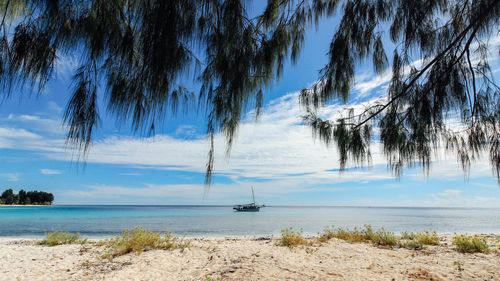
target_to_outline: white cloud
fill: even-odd
[[[175,135],[179,137],[190,137],[190,138],[198,136],[196,134],[196,127],[191,125],[182,125],[178,127],[175,132]]]
[[[61,80],[68,81],[73,77],[75,71],[78,67],[79,65],[78,61],[77,56],[57,56],[59,57],[56,63],[56,73],[57,75]]]
[[[25,150],[39,152],[49,152],[66,153],[64,147],[65,139],[55,139],[49,138],[45,136],[31,132],[23,128],[0,127],[0,149],[12,149]]]
[[[216,136],[216,173],[229,176],[236,180],[241,177],[249,178],[282,179],[292,175],[296,175],[320,182],[332,181],[339,182],[358,180],[375,180],[392,178],[387,174],[373,173],[369,171],[359,171],[347,172],[339,178],[337,172],[327,171],[339,168],[338,155],[334,148],[327,148],[323,144],[312,139],[310,128],[301,123],[301,116],[302,112],[297,101],[297,94],[289,94],[271,103],[264,111],[258,123],[246,119],[241,125],[229,159],[225,158],[225,140],[223,136]],[[166,135],[158,135],[153,138],[141,139],[130,137],[122,137],[114,136],[95,142],[86,160],[91,163],[122,164],[149,168],[186,171],[204,173],[208,146],[206,139],[181,139]],[[55,152],[44,153],[47,157],[58,160],[69,160],[70,156],[66,153]],[[373,165],[384,163],[384,159],[375,151]],[[335,114],[339,107],[329,107],[327,114]]]
[[[297,93],[291,93],[273,101],[264,109],[259,122],[254,122],[251,112],[248,118],[241,123],[230,158],[225,157],[225,140],[223,136],[216,135],[216,161],[215,172],[230,177],[234,182],[242,178],[252,178],[271,179],[275,181],[283,181],[294,174],[294,184],[305,184],[310,186],[316,184],[385,180],[392,178],[391,173],[371,170],[359,170],[347,171],[340,176],[335,170],[339,169],[338,154],[335,147],[328,147],[312,138],[310,127],[303,125],[300,116],[304,113],[298,104]],[[167,135],[157,135],[153,137],[144,139],[127,136],[112,136],[96,141],[93,145],[86,161],[90,163],[129,165],[134,167],[184,171],[204,173],[209,143],[204,138],[183,139]],[[63,138],[50,139],[23,129],[0,128],[0,148],[10,148],[34,150],[50,159],[65,161],[74,161],[73,154],[65,149]],[[442,177],[464,177],[455,159],[440,151],[438,161],[434,162],[431,172]],[[472,170],[471,176],[476,177],[491,175],[487,159],[483,158]],[[381,154],[379,144],[375,142],[371,145],[374,166],[385,166],[385,157]],[[331,105],[324,108],[321,113],[330,118],[337,116],[343,107],[338,105]],[[39,122],[38,118],[26,115],[17,118]],[[421,172],[417,170],[409,174],[417,179],[423,178]],[[362,108],[364,104],[357,104],[356,108]],[[189,131],[192,127],[183,127]]]
[[[0,177],[3,177],[7,179],[7,181],[14,182],[16,182],[20,180],[20,174],[18,173],[2,173],[4,174],[0,174]]]
[[[62,110],[63,110],[61,106],[60,106],[55,102],[53,101],[49,101],[47,105],[47,109],[53,113],[57,115],[61,114]]]
[[[55,134],[62,135],[66,133],[66,128],[62,124],[61,120],[57,120],[53,119],[45,118],[35,115],[26,115],[28,114],[19,115],[9,114],[7,121],[11,123],[17,123],[21,125],[27,129],[30,129],[39,133],[44,133],[42,134],[50,133]]]
[[[46,169],[41,169],[40,172],[45,175],[57,175],[62,174],[62,171],[58,170]]]
[[[500,202],[500,197],[490,196],[480,196],[476,195],[464,194],[463,190],[453,189],[445,189],[444,191],[436,193],[431,193],[427,195],[427,198],[422,201],[421,206],[441,206],[445,207],[449,206],[472,207],[497,207]]]
[[[210,193],[211,197],[224,198],[235,195],[238,190],[254,184],[262,189],[259,193],[269,197],[295,192],[326,191],[342,191],[347,189],[341,185],[345,183],[364,185],[393,178],[385,169],[386,160],[380,151],[380,146],[376,141],[371,144],[373,169],[353,169],[339,175],[338,153],[334,147],[328,147],[312,138],[310,128],[302,123],[301,116],[304,112],[298,104],[297,93],[291,93],[272,101],[264,109],[256,124],[251,111],[240,125],[230,158],[225,157],[225,138],[218,134],[215,139],[216,155],[215,173],[229,177],[235,183],[230,185],[215,184]],[[108,136],[96,141],[93,145],[86,161],[90,163],[125,165],[135,168],[175,170],[204,173],[208,148],[208,141],[200,136],[195,137],[196,128],[189,126],[180,126],[173,135],[158,135],[146,139],[129,136]],[[50,128],[59,128],[52,132],[60,132],[60,120],[47,119],[34,115],[9,115],[9,127],[0,125],[0,148],[19,149],[34,151],[52,160],[69,161],[74,160],[72,152],[65,149],[63,134],[43,134]],[[71,191],[74,196],[88,197],[97,196],[103,192],[111,197],[115,194],[141,196],[183,196],[192,198],[205,192],[204,185],[146,185],[127,187],[100,185],[93,185],[86,190]],[[448,180],[464,178],[455,156],[446,154],[440,149],[432,165],[430,176]],[[467,204],[459,190],[449,189],[443,192],[429,195],[424,204],[453,205]],[[391,76],[386,74],[380,77],[361,77],[355,87],[357,91],[367,94],[388,82]],[[471,167],[471,178],[491,176],[490,168],[487,157],[483,157]],[[336,104],[321,108],[320,115],[333,120],[344,107]],[[403,176],[420,181],[426,181],[419,169],[413,169]],[[350,105],[359,110],[373,99],[364,103],[354,102]],[[396,183],[379,186],[383,189],[404,187]],[[491,203],[498,199],[488,197],[478,198],[473,202],[487,201]],[[119,174],[125,176],[141,176],[141,173],[130,172]],[[256,184],[248,179],[271,179]],[[40,173],[49,174],[54,170],[42,169]]]
[[[372,96],[372,91],[380,86],[385,85],[389,83],[392,77],[392,70],[389,69],[380,75],[375,76],[371,75],[362,75],[357,77],[358,81],[352,89],[359,92],[357,96],[357,99],[367,97],[368,95]]]

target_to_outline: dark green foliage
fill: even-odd
[[[19,204],[24,205],[22,204],[27,204],[26,201],[28,197],[27,198],[27,194],[24,190],[20,190],[18,194]],[[31,199],[30,200],[31,202]]]
[[[8,189],[2,193],[1,199],[3,203],[2,204],[10,205],[14,204],[27,205],[31,204],[40,205],[51,205],[54,200],[54,194],[41,191],[31,191],[27,192],[21,189],[18,194],[14,194],[13,189]]]
[[[404,0],[394,1],[353,1],[344,2],[343,16],[330,47],[328,64],[322,69],[320,81],[310,88],[302,91],[300,102],[308,109],[304,119],[312,128],[314,133],[326,143],[335,142],[339,150],[341,169],[345,168],[349,160],[360,163],[370,160],[370,142],[373,138],[369,132],[373,126],[380,128],[380,141],[389,166],[396,175],[400,175],[404,167],[419,164],[426,172],[429,168],[432,154],[439,146],[457,154],[463,167],[466,172],[471,162],[479,157],[482,152],[489,152],[493,172],[500,181],[500,129],[499,125],[500,89],[494,82],[493,75],[488,66],[488,38],[497,35],[500,16],[500,2],[492,0],[470,1],[461,0],[415,1]],[[369,104],[365,109],[350,110],[336,121],[323,120],[316,115],[316,109],[337,96],[346,102],[351,92],[356,64],[371,56],[377,73],[381,73],[387,65],[387,59],[380,38],[380,29],[390,24],[390,36],[395,45],[391,80],[386,99]],[[455,117],[460,120],[460,124],[449,122]],[[420,63],[412,63],[420,58]]]
[[[457,152],[465,169],[482,151],[489,150],[494,173],[498,176],[500,169],[499,88],[494,84],[488,65],[488,38],[497,34],[500,15],[500,3],[495,0],[375,0],[268,0],[264,12],[252,17],[247,11],[247,1],[235,0],[109,0],[105,1],[3,0],[0,4],[0,11],[3,15],[0,32],[0,82],[6,95],[27,84],[40,90],[51,79],[59,57],[78,55],[80,64],[73,78],[74,87],[66,109],[65,122],[69,126],[68,141],[85,153],[89,147],[95,129],[99,122],[99,102],[106,101],[105,108],[123,122],[130,122],[135,131],[153,135],[157,123],[179,110],[204,109],[208,121],[207,130],[211,146],[207,168],[207,183],[214,165],[213,136],[219,132],[225,135],[229,152],[243,113],[255,105],[257,115],[262,105],[263,91],[279,78],[286,60],[297,61],[306,31],[313,24],[341,9],[342,16],[329,48],[329,60],[320,73],[320,80],[311,89],[303,89],[300,100],[308,110],[305,120],[325,143],[335,142],[341,153],[341,169],[350,161],[369,162],[372,125],[380,127],[380,138],[389,164],[398,175],[405,166],[420,163],[428,169],[432,151],[444,144],[448,150]],[[351,111],[336,121],[322,120],[315,115],[316,109],[336,98],[349,99],[357,63],[370,59],[377,74],[382,72],[390,65],[382,42],[385,35],[390,37],[396,46],[392,63],[393,77],[388,90],[387,99],[371,105],[362,113]],[[454,114],[461,115],[461,130],[452,130],[445,121]],[[182,85],[192,81],[200,82],[201,86],[196,106],[194,91]],[[422,66],[410,64],[415,59],[422,59]]]
[[[16,198],[15,194],[14,194],[12,189],[8,189],[3,192],[1,197],[4,203],[5,204],[7,205],[16,204]]]

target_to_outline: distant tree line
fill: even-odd
[[[2,194],[0,198],[0,204],[9,205],[31,205],[29,204],[38,205],[51,205],[54,199],[54,195],[51,193],[40,191],[27,191],[21,190],[16,195],[12,189],[6,189]]]

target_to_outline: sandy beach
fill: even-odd
[[[440,246],[429,246],[423,250],[412,250],[400,248],[389,249],[379,248],[367,243],[351,243],[336,239],[314,246],[300,246],[292,249],[275,245],[276,238],[268,237],[244,237],[188,238],[190,246],[184,249],[147,251],[140,254],[132,253],[109,260],[102,258],[104,247],[96,245],[96,241],[82,245],[76,244],[51,247],[35,245],[34,240],[6,238],[0,238],[0,280],[490,280],[500,280],[500,253],[497,251],[490,253],[463,254],[456,251],[451,243],[451,236],[440,236]]]

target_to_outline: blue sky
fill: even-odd
[[[317,31],[312,27],[307,34],[304,48],[296,65],[286,64],[282,77],[265,93],[265,107],[257,123],[251,110],[242,122],[230,157],[226,159],[224,137],[216,136],[216,164],[213,184],[208,191],[203,183],[208,144],[204,135],[205,121],[202,114],[192,113],[169,118],[154,137],[146,138],[132,134],[127,123],[119,124],[101,108],[102,121],[85,164],[77,161],[77,154],[65,146],[65,129],[62,125],[63,110],[69,98],[72,72],[77,65],[78,57],[62,57],[58,62],[56,75],[42,94],[15,93],[0,105],[0,189],[38,189],[55,193],[55,204],[229,204],[244,203],[250,199],[250,186],[254,187],[258,202],[273,205],[352,205],[375,206],[500,206],[500,188],[492,174],[486,155],[472,166],[468,180],[464,180],[464,175],[454,156],[439,152],[427,177],[417,168],[406,169],[402,178],[397,180],[388,171],[378,143],[372,143],[373,165],[369,168],[352,167],[342,174],[338,173],[338,155],[334,147],[327,147],[312,138],[310,129],[300,122],[303,111],[297,103],[298,91],[316,81],[319,69],[326,63],[326,56],[336,19],[322,21]],[[370,64],[359,66],[350,106],[357,107],[384,94],[390,76],[386,74],[376,77]],[[322,116],[335,117],[344,105],[333,103],[320,111]],[[498,52],[493,52],[492,62],[497,80],[499,79]],[[494,47],[500,45],[500,36],[489,42]]]

